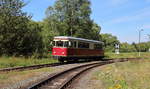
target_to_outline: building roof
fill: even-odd
[[[55,36],[54,39],[63,39],[76,40],[84,41],[88,42],[99,43],[104,43],[101,41],[91,40],[87,39],[79,38],[67,36]]]

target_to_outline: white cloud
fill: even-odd
[[[145,29],[150,29],[150,24],[145,24],[147,25],[143,25],[142,28]]]
[[[134,21],[136,21],[144,19],[150,17],[150,11],[149,13],[150,7],[146,7],[148,8],[145,8],[136,12],[133,14],[128,16],[124,16],[117,18],[110,20],[112,21],[107,22],[107,24],[114,24],[127,22]]]

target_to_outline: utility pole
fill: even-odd
[[[148,42],[150,42],[150,35],[148,34],[147,33],[148,37]],[[150,51],[150,47],[148,51],[149,53]]]
[[[143,31],[143,29],[139,30],[139,57],[141,55],[140,53],[141,49],[140,51],[140,47],[141,35],[141,31]]]
[[[150,42],[150,34],[147,34],[149,42]]]

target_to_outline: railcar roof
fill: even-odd
[[[64,38],[64,39],[77,40],[89,42],[100,43],[104,43],[101,41],[91,40],[87,39],[79,38],[67,36],[55,36],[54,39],[60,39]]]

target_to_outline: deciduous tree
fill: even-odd
[[[114,51],[115,45],[115,44],[119,44],[120,43],[116,36],[114,36],[111,34],[101,34],[100,37],[101,39],[104,43],[105,49],[106,51],[110,51],[110,52]]]
[[[31,18],[27,13],[22,11],[22,9],[25,5],[26,4],[22,1],[24,0],[0,0],[0,54],[15,55],[25,55],[34,54],[32,53],[40,50],[42,42],[41,41],[41,37],[39,32],[41,31],[41,30],[37,23],[31,21],[30,18]]]
[[[80,37],[85,38],[98,40],[100,31],[101,30],[99,26],[92,21],[90,17],[91,11],[90,5],[90,1],[88,0],[57,0],[54,6],[50,6],[47,10],[46,12],[47,18],[45,20],[47,24],[47,29],[50,33],[51,32],[55,33],[55,35],[69,36]]]

